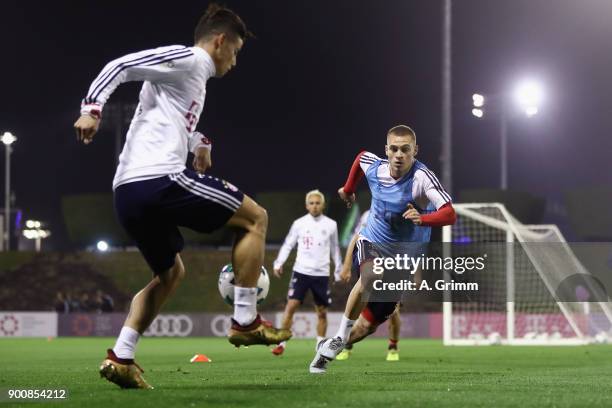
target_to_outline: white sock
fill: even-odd
[[[282,341],[284,342],[279,343],[279,346],[283,347],[281,348],[286,348],[286,341]]]
[[[239,324],[243,326],[248,325],[254,321],[257,315],[256,304],[257,306],[257,288],[249,288],[234,286],[234,312],[233,319]]]
[[[122,359],[134,359],[136,345],[139,339],[140,335],[137,331],[127,326],[123,326],[120,333],[113,350],[116,356]]]
[[[317,336],[316,339],[316,345],[318,345],[321,341],[322,340],[326,337],[322,336]]]
[[[343,315],[341,321],[340,326],[336,335],[336,337],[340,337],[345,344],[348,340],[350,335],[350,332],[355,322],[355,320],[351,320],[347,318],[347,317]]]

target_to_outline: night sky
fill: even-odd
[[[369,1],[229,1],[223,2],[239,14],[258,38],[247,42],[239,56],[237,68],[224,78],[209,80],[205,107],[198,128],[214,141],[212,174],[223,176],[251,195],[266,190],[336,189],[342,184],[355,154],[363,148],[382,155],[386,129],[403,122],[416,130],[420,147],[419,158],[436,172],[440,173],[441,98],[441,36],[442,2],[433,0]],[[612,184],[612,44],[612,1],[603,0],[455,0],[453,6],[453,194],[468,188],[497,188],[499,181],[499,139],[495,120],[478,120],[470,115],[472,92],[501,93],[510,91],[515,82],[526,76],[542,80],[545,88],[545,102],[536,118],[512,120],[509,130],[510,188],[558,200],[566,189]],[[91,146],[78,145],[72,128],[88,86],[107,62],[130,52],[172,44],[192,45],[192,31],[208,2],[184,1],[165,2],[123,1],[42,2],[2,1],[0,32],[3,52],[0,132],[10,131],[20,139],[14,145],[12,183],[17,205],[27,217],[49,222],[59,248],[64,235],[60,207],[61,195],[91,192],[110,192],[115,166],[113,133],[101,131]],[[140,83],[123,84],[109,101],[136,102]]]

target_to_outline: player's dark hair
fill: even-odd
[[[216,3],[211,3],[204,14],[200,19],[194,31],[194,39],[195,43],[209,36],[224,33],[233,39],[239,38],[243,40],[254,36],[247,28],[245,24],[239,16],[231,10]]]
[[[387,136],[391,135],[402,136],[411,136],[415,143],[416,143],[416,134],[413,129],[412,130],[409,126],[403,125],[398,125],[393,127],[387,132]]]

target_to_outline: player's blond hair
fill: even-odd
[[[323,193],[320,190],[316,189],[315,189],[308,192],[305,197],[305,203],[308,204],[308,200],[310,196],[314,195],[318,195],[321,199],[322,204],[325,205],[325,197]]]
[[[392,127],[387,133],[387,139],[390,135],[403,136],[410,136],[413,140],[415,144],[416,142],[416,134],[413,129],[406,125],[399,125]]]

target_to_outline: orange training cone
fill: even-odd
[[[191,363],[197,362],[201,362],[203,363],[207,362],[211,362],[213,361],[206,356],[207,355],[201,354],[195,354],[190,360]]]

